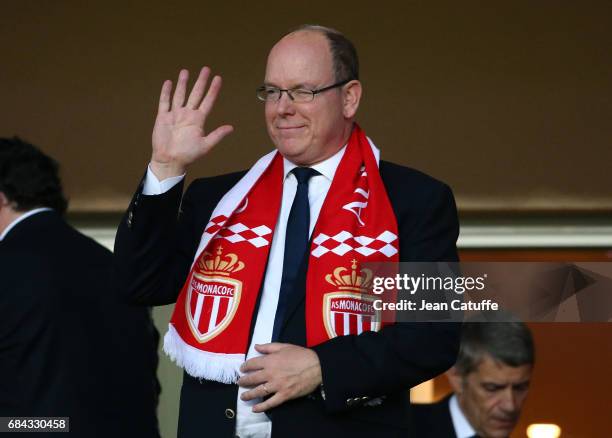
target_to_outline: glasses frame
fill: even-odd
[[[269,87],[264,85],[257,88],[256,93],[257,99],[263,102],[278,102],[282,97],[284,91],[291,100],[291,101],[295,102],[295,98],[291,93],[298,90],[303,91],[307,91],[312,93],[312,99],[303,101],[298,101],[298,103],[305,103],[312,102],[316,95],[324,92],[344,85],[351,81],[353,79],[347,79],[328,86],[312,90],[304,88],[283,89],[276,87]],[[271,89],[278,90],[279,94],[277,99],[273,100],[271,99],[261,98],[259,93],[267,89]]]

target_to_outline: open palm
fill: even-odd
[[[183,174],[188,166],[204,155],[227,135],[233,131],[233,127],[229,125],[223,125],[208,133],[205,132],[205,122],[212,108],[221,88],[221,76],[215,76],[212,80],[207,92],[205,93],[210,71],[209,67],[203,67],[186,102],[185,97],[189,74],[187,70],[181,70],[174,93],[171,101],[172,83],[169,79],[163,83],[160,97],[158,111],[152,135],[152,143],[153,149],[151,163],[152,170],[159,179]]]

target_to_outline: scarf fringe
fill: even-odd
[[[196,349],[184,342],[172,324],[169,324],[169,328],[164,337],[164,343],[163,347],[164,351],[175,364],[184,369],[187,373],[193,377],[216,381],[227,384],[231,384],[236,383],[240,376],[239,369],[242,364],[245,360],[245,354],[236,354],[214,353]]]

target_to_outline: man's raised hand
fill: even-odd
[[[229,125],[223,125],[208,133],[205,132],[204,124],[220,91],[222,81],[220,76],[214,76],[206,93],[205,92],[211,70],[207,67],[203,67],[186,102],[185,98],[189,73],[186,69],[180,71],[175,91],[171,101],[172,87],[172,81],[166,80],[163,84],[160,96],[158,111],[152,135],[152,148],[151,169],[159,180],[184,174],[188,166],[204,155],[227,135],[233,131],[233,127]]]

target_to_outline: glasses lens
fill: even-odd
[[[295,90],[291,90],[291,97],[292,95],[294,101],[299,102],[309,102],[313,100],[314,98],[314,94],[311,90],[301,89],[293,89]]]
[[[278,100],[279,92],[279,90],[275,88],[269,87],[261,87],[256,90],[256,92],[257,98],[262,101],[273,101]]]

